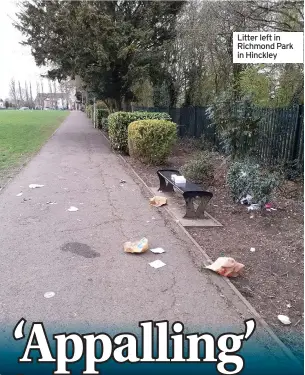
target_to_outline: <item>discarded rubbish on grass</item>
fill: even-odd
[[[150,198],[150,205],[157,207],[160,207],[167,204],[167,198],[165,197],[159,196],[155,196],[152,198]]]
[[[159,268],[160,268],[166,265],[165,263],[160,260],[156,260],[148,264],[152,267],[156,269]]]
[[[258,210],[260,209],[260,205],[258,204],[251,204],[251,205],[247,207],[248,211],[253,211]]]
[[[251,247],[250,250],[250,252],[255,252],[255,248],[253,247]]]
[[[158,254],[164,253],[166,251],[164,249],[159,247],[159,248],[150,249],[151,252]]]
[[[19,197],[23,195],[23,193],[21,192],[19,193],[15,196]]]
[[[78,211],[78,208],[74,206],[71,206],[68,210],[68,211],[73,212]]]
[[[288,316],[282,315],[278,315],[278,320],[285,325],[290,325],[291,323],[290,318]]]
[[[244,265],[240,263],[236,262],[234,258],[226,257],[219,257],[214,263],[208,266],[205,267],[219,274],[220,275],[227,277],[237,277],[242,269],[244,268]]]
[[[291,304],[289,303],[285,306],[287,306],[287,308],[291,308]]]
[[[148,249],[148,241],[145,237],[140,240],[135,242],[125,242],[124,245],[124,251],[130,253],[143,253],[147,251]]]
[[[30,184],[29,187],[30,188],[32,189],[44,187],[44,185],[36,184]]]
[[[55,295],[55,293],[53,292],[46,292],[44,295],[44,297],[48,299],[54,297]]]
[[[247,194],[246,197],[242,198],[240,201],[241,204],[247,205],[251,205],[253,197],[251,195]]]

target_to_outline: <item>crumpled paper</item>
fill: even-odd
[[[160,207],[167,204],[167,198],[165,197],[159,196],[155,196],[152,198],[150,198],[150,205],[157,207]]]
[[[124,245],[124,251],[130,253],[143,253],[147,251],[149,247],[148,246],[148,242],[147,238],[142,238],[141,240],[134,242],[125,242]]]
[[[214,263],[208,266],[205,267],[219,274],[220,275],[227,277],[237,277],[242,269],[244,268],[244,265],[240,263],[236,262],[234,258],[226,257],[219,257]]]

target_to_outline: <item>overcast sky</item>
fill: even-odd
[[[9,97],[9,83],[12,77],[21,82],[21,86],[24,87],[24,81],[31,82],[32,84],[33,95],[36,95],[36,81],[40,81],[40,74],[44,71],[36,67],[34,59],[31,55],[30,48],[19,44],[22,39],[21,33],[16,29],[12,25],[14,19],[16,19],[15,14],[18,9],[17,4],[17,0],[1,0],[0,5],[0,33],[1,37],[0,46],[0,100]],[[46,82],[43,87],[47,88]]]

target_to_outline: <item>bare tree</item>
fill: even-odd
[[[54,108],[54,101],[52,89],[52,84],[51,80],[48,80],[49,89],[50,97],[51,107]]]
[[[18,81],[18,85],[19,97],[19,108],[22,104],[23,106],[24,99],[23,101],[23,96],[21,86],[20,81]]]
[[[38,105],[40,108],[41,110],[42,107],[40,95],[40,87],[39,82],[36,81],[36,95],[35,108]]]
[[[53,91],[55,103],[55,108],[58,109],[57,95],[56,95],[57,93],[56,80],[54,80],[53,85]]]
[[[29,93],[28,90],[27,82],[25,80],[25,94],[26,106],[30,107]]]
[[[16,83],[14,78],[12,78],[10,82],[9,89],[10,96],[13,101],[15,108],[19,108],[18,104],[17,93]]]
[[[32,108],[36,107],[34,106],[34,102],[32,93],[32,89],[31,82],[29,84],[29,92],[30,96],[31,108]]]

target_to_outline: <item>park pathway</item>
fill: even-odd
[[[154,208],[150,207],[141,185],[110,149],[105,138],[90,122],[82,112],[72,112],[58,130],[41,150],[0,195],[0,251],[1,261],[0,284],[0,314],[2,326],[13,327],[22,316],[29,322],[41,321],[50,326],[57,326],[66,331],[78,326],[89,332],[91,327],[98,327],[101,331],[109,326],[117,332],[123,329],[137,327],[139,321],[148,320],[182,321],[187,328],[197,327],[201,332],[223,332],[230,330],[241,332],[244,327],[243,320],[251,318],[251,313],[226,284],[218,277],[198,270],[188,252],[194,245],[180,230]],[[158,256],[150,252],[140,255],[127,254],[123,252],[123,243],[128,240],[135,240],[144,236],[148,238],[151,247],[163,247],[167,252]],[[252,340],[258,345],[256,357],[263,353],[278,362],[277,345],[258,323],[258,328]],[[153,269],[148,263],[160,258],[167,265],[159,269]],[[43,188],[29,189],[29,184],[44,184]],[[48,299],[43,297],[46,292],[54,292],[55,296]],[[78,207],[78,212],[68,212],[70,206]],[[126,180],[126,184],[120,184],[121,179]],[[22,197],[15,196],[22,191]]]

